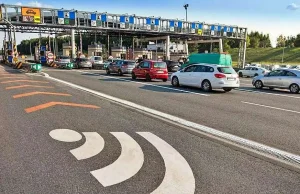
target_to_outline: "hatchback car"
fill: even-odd
[[[289,89],[291,93],[299,93],[300,79],[300,70],[292,69],[277,69],[265,75],[258,76],[253,79],[252,82],[253,86],[258,89],[262,89],[263,87],[267,87],[271,89],[277,88],[288,89]]]
[[[176,61],[167,60],[165,61],[167,65],[167,67],[169,72],[175,72],[179,70],[181,65],[180,63]]]
[[[240,77],[245,77],[243,76],[249,77],[253,77],[263,75],[268,73],[270,72],[266,69],[259,67],[251,66],[249,67],[245,67],[247,68],[238,71],[239,78]]]
[[[109,64],[106,70],[106,72],[107,74],[116,73],[121,76],[124,74],[131,74],[133,69],[137,66],[136,65],[135,61],[123,60],[117,60]]]
[[[181,85],[196,87],[201,88],[205,91],[210,91],[214,89],[222,89],[226,92],[228,92],[235,88],[238,88],[240,85],[239,76],[231,66],[227,66],[208,64],[195,64],[186,67],[183,69],[171,75],[171,82],[173,86],[177,87]]]
[[[90,59],[92,63],[93,68],[96,68],[103,69],[104,64],[103,63],[103,58],[100,56],[92,56]]]
[[[67,64],[71,62],[71,60],[69,56],[59,56],[55,59],[57,60],[55,61],[58,67],[61,68],[65,68]]]
[[[153,79],[162,79],[165,83],[168,79],[168,71],[166,62],[149,60],[144,60],[135,68],[133,69],[132,74],[132,79],[140,78],[144,78],[147,80],[145,81],[150,81]]]
[[[74,67],[77,68],[87,68],[92,69],[92,64],[90,60],[86,58],[76,58],[75,61]]]

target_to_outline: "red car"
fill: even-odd
[[[153,79],[162,79],[165,83],[168,79],[168,74],[167,65],[166,63],[162,61],[145,60],[141,62],[140,62],[138,66],[133,69],[132,74],[132,79],[140,78],[144,78],[147,80],[145,81],[150,81]]]

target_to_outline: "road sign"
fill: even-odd
[[[49,59],[53,59],[54,57],[53,53],[51,52],[50,51],[47,55],[48,60]]]
[[[15,57],[13,58],[14,62],[17,62],[19,60],[17,59],[19,58]]]

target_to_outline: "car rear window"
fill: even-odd
[[[98,60],[102,60],[102,58],[100,57],[96,57],[93,59]]]
[[[89,61],[89,59],[81,58],[81,61]]]
[[[70,57],[66,56],[61,56],[60,59],[70,59]]]
[[[154,68],[166,68],[167,66],[165,62],[155,62],[154,64]]]
[[[232,74],[236,73],[234,69],[231,67],[219,67],[217,68],[220,73],[228,74]]]

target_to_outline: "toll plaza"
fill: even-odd
[[[244,66],[245,60],[246,46],[247,28],[232,25],[218,24],[209,24],[204,22],[194,21],[188,21],[177,19],[168,19],[152,16],[138,16],[134,14],[117,14],[98,11],[94,12],[36,7],[26,7],[15,5],[1,4],[2,18],[0,24],[0,30],[5,32],[5,36],[4,41],[9,43],[7,47],[6,57],[11,56],[9,51],[10,45],[15,43],[15,38],[11,38],[14,32],[32,33],[45,34],[57,34],[56,38],[60,34],[71,34],[71,40],[70,44],[71,52],[71,57],[75,59],[76,55],[75,35],[80,35],[80,40],[82,33],[94,34],[98,36],[107,36],[107,42],[105,45],[107,52],[107,56],[111,56],[112,52],[110,38],[114,36],[121,37],[132,37],[131,55],[127,50],[123,50],[122,42],[119,48],[114,48],[116,56],[124,57],[129,56],[136,56],[134,50],[141,52],[139,45],[143,42],[156,41],[162,41],[167,49],[162,54],[164,59],[170,59],[171,55],[169,47],[172,40],[176,40],[182,42],[185,46],[185,54],[188,55],[188,44],[202,44],[219,42],[220,52],[222,52],[222,39],[235,39],[240,40],[239,59],[239,66]],[[38,45],[38,49],[39,59],[41,63],[47,61],[46,56],[47,50],[46,45]],[[151,54],[143,52],[138,55],[150,56],[154,56],[154,52]],[[101,53],[101,51],[91,51],[95,52]],[[160,55],[156,53],[156,58]],[[55,49],[54,55],[57,53]]]

